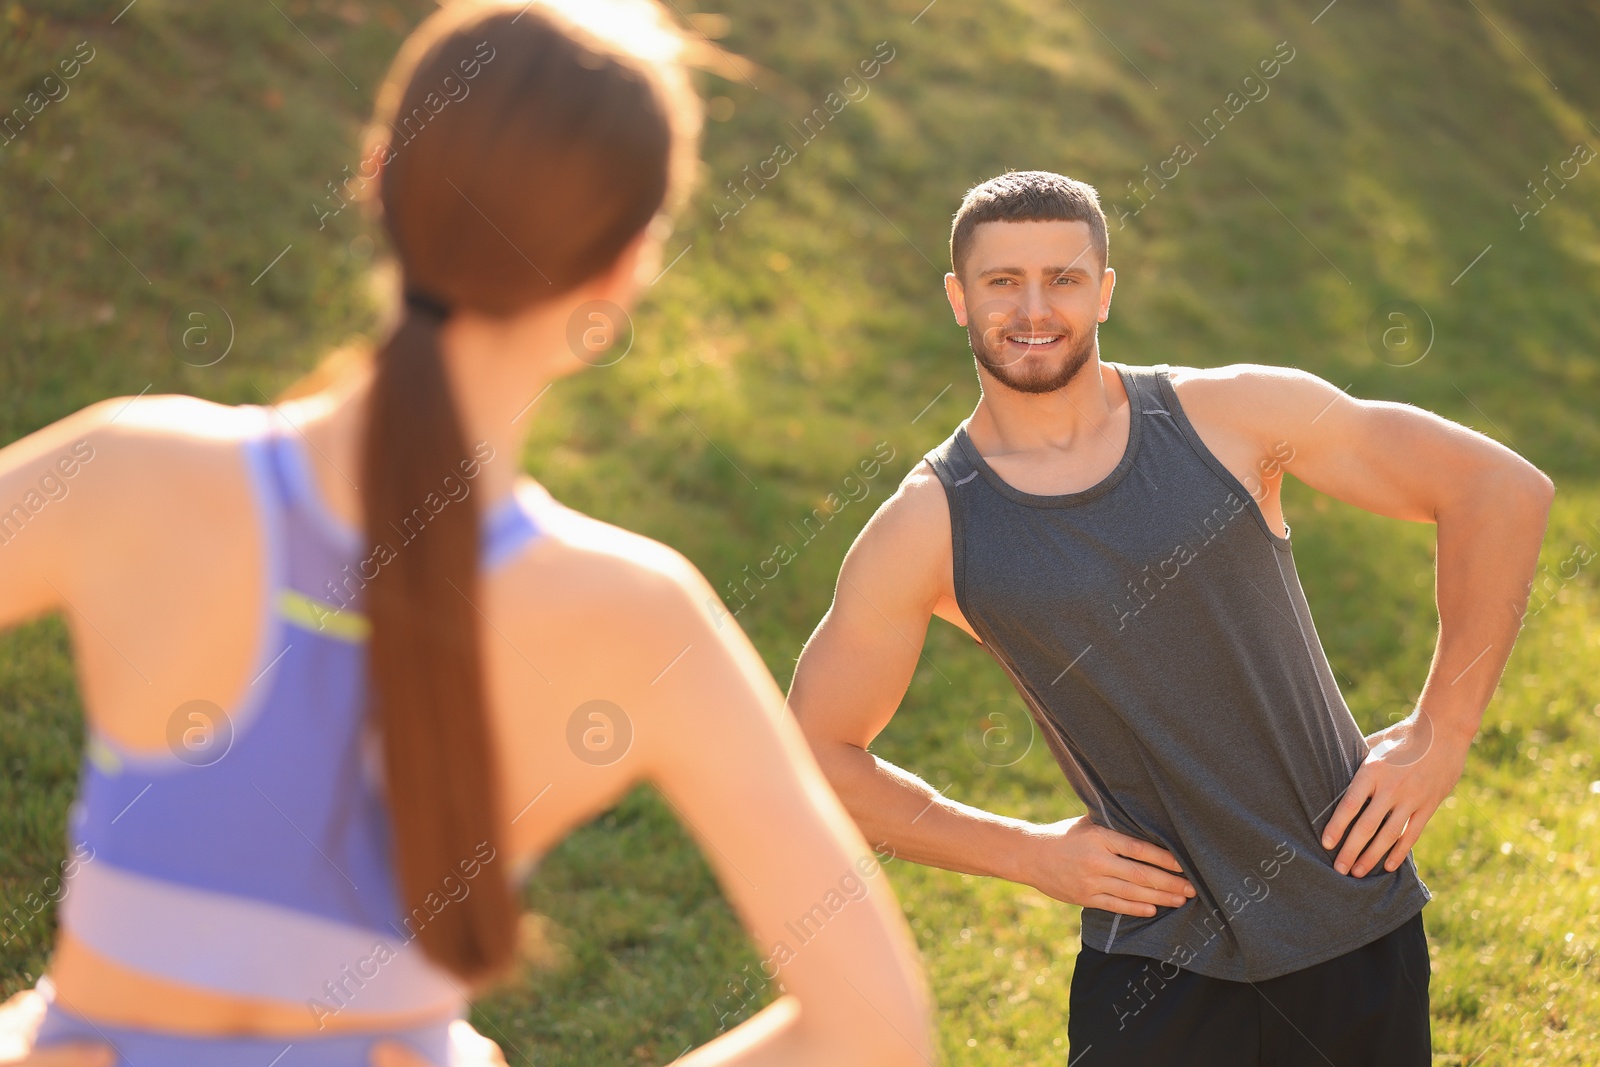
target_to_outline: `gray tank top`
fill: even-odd
[[[1379,867],[1362,879],[1336,873],[1319,835],[1368,751],[1320,645],[1296,571],[1289,538],[1273,532],[1248,491],[1204,445],[1182,410],[1165,368],[1115,366],[1130,397],[1130,430],[1124,456],[1107,478],[1082,492],[1042,497],[1012,488],[983,460],[962,425],[926,457],[947,491],[952,526],[954,591],[960,610],[1023,696],[1048,745],[1094,822],[1171,850],[1196,888],[1196,898],[1147,919],[1084,908],[1082,942],[1101,951],[1145,956],[1216,978],[1259,981],[1317,964],[1373,941],[1413,917],[1431,897],[1409,856],[1393,874]]]

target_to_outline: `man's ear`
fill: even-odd
[[[1115,283],[1115,271],[1108,267],[1103,272],[1101,284],[1100,306],[1097,321],[1104,322],[1108,320],[1111,301]]]
[[[944,275],[944,284],[946,296],[958,325],[964,327],[968,326],[968,317],[963,288],[958,276],[954,272]]]

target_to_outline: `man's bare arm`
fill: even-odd
[[[925,465],[913,472],[871,520],[847,554],[831,608],[802,652],[788,700],[826,776],[869,842],[892,849],[899,857],[951,870],[1000,877],[1034,886],[1061,900],[1128,914],[1152,916],[1158,906],[1179,906],[1194,892],[1185,880],[1152,864],[1178,871],[1177,859],[1161,848],[1076,818],[1044,826],[993,814],[947,798],[914,775],[875,757],[866,748],[894,715],[914,672],[935,607],[949,597],[951,561],[949,512],[943,488]]]
[[[1474,431],[1409,405],[1353,399],[1314,375],[1275,368],[1239,367],[1198,377],[1184,392],[1185,405],[1203,420],[1225,419],[1253,434],[1265,450],[1286,441],[1292,454],[1284,469],[1312,487],[1380,515],[1437,525],[1437,600],[1440,636],[1414,716],[1369,739],[1372,751],[1325,828],[1324,847],[1340,847],[1335,867],[1361,877],[1387,858],[1386,869],[1395,870],[1462,773],[1466,751],[1502,675],[1525,610],[1554,488],[1548,478],[1511,450]]]

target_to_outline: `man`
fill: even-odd
[[[1408,852],[1454,784],[1519,628],[1554,487],[1513,452],[1470,430],[1406,405],[1356,400],[1306,372],[1245,364],[1204,371],[1103,364],[1096,339],[1114,292],[1105,220],[1092,187],[1051,172],[1015,172],[972,188],[954,218],[946,293],[958,324],[967,328],[983,393],[974,413],[914,469],[863,530],[845,559],[833,604],[800,657],[789,700],[826,774],[869,840],[920,863],[1018,881],[1085,910],[1069,1005],[1069,1063],[1429,1065],[1428,958],[1420,911],[1430,897]],[[1279,495],[1282,473],[1382,516],[1437,524],[1438,647],[1414,713],[1365,739],[1346,706],[1321,648],[1297,577]],[[866,751],[903,699],[932,615],[958,625],[989,649],[1021,693],[1088,815],[1039,825],[967,807]]]

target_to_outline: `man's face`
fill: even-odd
[[[976,226],[962,276],[946,275],[946,291],[958,323],[967,327],[972,350],[980,365],[1000,384],[1023,393],[1048,393],[1064,387],[1088,361],[1095,350],[1097,323],[1107,319],[1115,272],[1100,267],[1088,223],[1079,221],[1043,221],[1035,222],[986,222]]]

